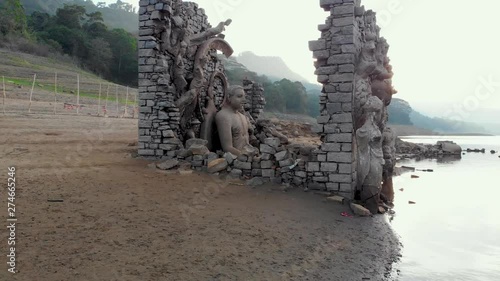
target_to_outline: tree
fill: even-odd
[[[89,41],[89,54],[88,65],[92,71],[93,71],[106,77],[109,73],[109,66],[113,55],[112,51],[108,42],[102,38],[96,38]]]
[[[48,27],[50,23],[50,19],[51,19],[49,14],[36,11],[31,14],[31,15],[28,19],[28,27],[29,27],[31,31],[39,32],[44,30]]]
[[[0,32],[4,35],[11,33],[18,34],[25,36],[27,35],[27,20],[25,14],[24,8],[20,1],[21,0],[3,0],[5,1],[0,7]]]
[[[84,15],[86,14],[86,10],[83,6],[75,5],[69,5],[65,4],[63,8],[58,9],[56,12],[56,23],[61,26],[64,26],[70,29],[81,29],[82,27],[81,23],[84,19]]]
[[[107,40],[113,52],[113,63],[111,67],[112,73],[113,76],[118,78],[122,82],[136,84],[137,82],[138,65],[137,54],[137,41],[134,36],[123,29],[113,29],[108,35]]]

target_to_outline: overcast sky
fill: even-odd
[[[394,84],[399,92],[397,97],[405,99],[418,108],[439,113],[444,111],[443,106],[466,106],[472,111],[479,107],[500,109],[500,38],[499,25],[496,19],[500,10],[500,0],[480,0],[473,2],[462,2],[453,0],[366,0],[361,3],[376,12],[383,35],[391,46],[389,53],[394,69]],[[281,56],[291,69],[312,82],[315,82],[312,54],[308,49],[308,41],[321,37],[316,25],[322,24],[328,15],[319,6],[319,0],[193,0],[206,10],[212,25],[231,17],[234,21],[225,32],[227,40],[233,47],[237,54],[247,50],[263,56]],[[487,91],[480,79],[498,81],[498,85],[493,84]],[[126,0],[137,5],[138,1]]]

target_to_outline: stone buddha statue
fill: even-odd
[[[230,86],[227,93],[226,101],[221,110],[216,114],[215,119],[216,124],[222,148],[225,152],[229,152],[237,156],[239,156],[253,150],[249,141],[249,132],[250,126],[248,118],[240,112],[243,110],[243,106],[246,100],[244,88],[240,86]]]

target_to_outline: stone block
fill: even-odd
[[[327,142],[342,143],[352,143],[352,138],[353,138],[352,134],[348,133],[339,133],[335,134],[329,134],[327,137]]]
[[[228,165],[228,163],[225,158],[219,158],[214,160],[213,160],[208,163],[207,168],[208,173],[215,173],[223,171],[227,169]]]
[[[270,137],[272,138],[265,138],[264,140],[264,144],[266,144],[274,148],[277,148],[281,143],[280,139],[275,137]]]
[[[331,93],[329,94],[328,95],[328,101],[331,102],[337,103],[350,102],[352,101],[352,94],[350,93]]]
[[[317,119],[317,123],[320,124],[325,124],[329,122],[330,116],[328,115],[320,115],[322,116],[318,116]]]
[[[139,72],[144,73],[149,73],[154,71],[154,66],[152,65],[140,65],[139,68]]]
[[[293,159],[289,159],[291,158],[284,160],[283,161],[279,161],[280,168],[281,167],[288,167],[294,164],[294,163]]]
[[[352,26],[350,25],[354,26],[354,21],[355,21],[354,17],[339,17],[337,18],[333,18],[332,23],[333,26],[335,27]]]
[[[339,191],[342,192],[353,192],[354,189],[353,188],[352,184],[340,184]]]
[[[326,187],[325,183],[312,182],[308,184],[308,188],[312,190],[325,190]]]
[[[261,164],[261,168],[264,169],[269,169],[273,167],[273,162],[271,161],[262,161]]]
[[[334,183],[330,182],[326,184],[327,191],[336,192],[339,190],[339,183]]]
[[[328,75],[335,74],[337,71],[338,67],[336,66],[324,66],[316,69],[315,74],[318,75]]]
[[[345,152],[351,152],[352,150],[352,144],[342,144],[342,151]]]
[[[329,81],[329,76],[327,75],[318,75],[317,78],[317,82],[320,83],[325,84],[323,83],[328,83]]]
[[[341,150],[341,144],[337,143],[323,143],[321,147],[322,150],[328,152],[340,152]]]
[[[319,156],[318,154],[317,160],[320,162],[326,162],[327,160],[327,155],[325,154],[320,154]]]
[[[323,163],[321,163],[321,171],[324,172],[333,172],[337,171],[337,166],[339,166],[335,163],[325,162]]]
[[[279,152],[275,154],[275,157],[277,161],[283,161],[288,155],[288,151],[284,150],[284,151]]]
[[[340,74],[334,74],[329,76],[329,81],[332,83],[348,82],[352,82],[354,79],[354,74],[352,73],[344,73]]]
[[[334,55],[330,56],[328,60],[328,64],[336,64],[340,65],[345,64],[354,64],[355,62],[355,58],[354,54],[337,54],[339,55]]]
[[[348,174],[352,173],[352,166],[353,168],[352,164],[339,164],[339,173],[342,174]]]
[[[312,51],[325,50],[326,48],[326,40],[322,39],[318,40],[312,41],[309,41],[309,50]]]
[[[271,169],[262,169],[262,176],[266,178],[274,178],[275,176],[275,170]]]
[[[234,168],[244,170],[251,170],[252,167],[250,162],[244,162],[237,160],[236,159],[233,163]]]
[[[344,204],[345,198],[340,196],[330,196],[332,197],[327,197],[327,201],[334,202],[340,204]]]
[[[312,178],[314,182],[323,183],[329,182],[328,181],[328,177],[322,176],[317,176],[319,177],[314,177]]]
[[[155,156],[155,150],[149,149],[139,149],[138,152],[139,155],[142,156]]]
[[[347,5],[343,4],[345,5],[334,7],[332,11],[331,10],[331,14],[335,16],[346,15],[354,15],[354,5]]]
[[[139,32],[139,36],[145,36],[152,35],[154,34],[154,30],[151,28],[147,28],[149,29],[140,29]],[[149,20],[149,16],[147,16],[147,20]],[[141,17],[143,17],[142,15]]]
[[[331,174],[329,176],[329,181],[333,183],[350,183],[352,182],[352,178],[351,175],[332,174]]]
[[[276,150],[272,147],[269,145],[265,144],[261,144],[260,147],[260,151],[261,153],[274,154],[276,153]]]
[[[318,162],[308,162],[306,166],[307,168],[305,169],[309,172],[319,172],[320,170],[320,163]]]
[[[345,112],[352,112],[353,110],[353,108],[352,103],[342,103],[342,110]]]
[[[295,174],[295,176],[302,178],[306,178],[307,176],[306,172],[302,171],[296,171]]]
[[[347,44],[354,44],[354,36],[352,35],[336,35],[332,37],[332,44],[336,44],[340,45]]]
[[[328,59],[330,55],[330,51],[328,50],[320,50],[318,51],[314,51],[313,54],[313,58],[320,59]]]
[[[354,73],[355,69],[354,64],[344,64],[339,66],[339,72],[342,73]]]
[[[332,115],[330,114],[341,113],[342,111],[342,104],[340,103],[327,103],[326,106],[328,114]]]
[[[353,161],[353,157],[352,153],[348,152],[329,152],[327,155],[327,160],[328,162],[345,163],[352,163]]]
[[[356,48],[354,44],[346,44],[341,46],[342,53],[346,53],[355,54],[357,52]]]
[[[139,57],[151,57],[155,56],[156,52],[155,50],[151,49],[141,49],[137,52],[139,53]]]
[[[344,113],[340,114],[335,114],[331,116],[331,120],[329,121],[336,123],[351,123],[353,122],[352,115],[351,113]]]

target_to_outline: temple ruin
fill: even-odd
[[[387,126],[387,108],[395,91],[391,84],[392,70],[387,56],[388,44],[380,35],[374,11],[365,11],[359,0],[320,0],[320,6],[330,13],[324,24],[319,25],[320,39],[308,43],[313,55],[319,83],[323,84],[320,106],[321,115],[317,120],[322,143],[319,147],[288,143],[288,138],[277,131],[269,120],[259,118],[265,104],[262,85],[246,80],[241,82],[246,101],[241,109],[232,111],[237,116],[245,116],[244,127],[228,120],[229,128],[220,128],[218,113],[231,102],[230,90],[220,56],[231,57],[233,50],[222,34],[226,28],[230,28],[231,20],[219,23],[215,28],[210,25],[204,11],[194,3],[177,0],[141,0],[140,5],[139,20],[139,155],[147,158],[180,160],[190,163],[193,169],[215,173],[226,173],[233,177],[251,177],[258,182],[271,182],[303,187],[308,189],[329,191],[347,198],[361,200],[372,212],[376,211],[381,184],[390,178],[395,162],[395,136]],[[222,142],[218,130],[229,136],[229,142],[237,142],[236,137],[246,138],[233,154],[227,151],[227,135]],[[238,130],[248,126],[248,134]]]

